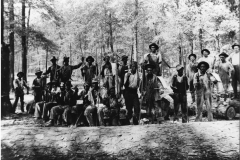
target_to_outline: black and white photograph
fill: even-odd
[[[240,4],[239,0],[1,0],[1,149],[0,154],[2,160],[240,160],[240,125]]]

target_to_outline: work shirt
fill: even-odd
[[[23,95],[24,95],[24,90],[23,92],[24,87],[23,89],[24,86],[27,87],[26,81],[22,79],[21,80],[19,79],[15,79],[14,83],[15,91],[15,95],[20,95],[18,96]]]
[[[209,73],[206,72],[205,74],[201,74],[200,70],[199,72],[195,73],[194,77],[194,81],[193,82],[194,86],[197,85],[199,85],[199,89],[197,86],[196,90],[199,91],[197,90],[202,90],[206,92],[206,91],[211,92],[211,82]]]
[[[138,87],[139,82],[140,80],[137,74],[137,72],[134,74],[131,73],[128,79],[128,73],[125,74],[124,82],[125,86],[128,81],[128,85],[124,87],[127,87],[125,88],[137,89]]]
[[[141,62],[139,63],[143,64],[143,63],[147,64],[151,64],[155,65],[155,69],[153,69],[153,73],[157,75],[158,76],[160,76],[160,69],[159,64],[161,63],[162,59],[161,54],[159,53],[149,53],[145,54],[141,60]]]
[[[239,65],[239,57],[240,59],[239,55],[240,53],[239,52],[237,53],[233,52],[235,53],[231,53],[228,58],[228,59],[232,64],[233,65]]]
[[[188,81],[187,77],[184,75],[181,76],[175,75],[172,77],[171,84],[172,89],[173,87],[173,92],[176,93],[180,93],[186,95],[186,92],[188,89],[189,88]]]
[[[61,82],[66,82],[70,80],[72,75],[72,71],[75,69],[79,68],[82,64],[82,63],[77,64],[79,65],[63,65],[59,70],[59,75]]]
[[[97,73],[97,69],[95,65],[88,66],[90,65],[88,64],[86,64],[82,69],[85,82],[89,84],[91,84],[92,80],[96,75]]]
[[[44,73],[42,74],[45,75],[50,74],[50,81],[57,80],[58,76],[57,70],[61,69],[60,68],[60,66],[58,65],[52,65],[52,66],[48,68],[48,70]]]
[[[187,76],[189,81],[193,80],[194,76],[194,74],[198,71],[197,66],[198,65],[197,62],[192,63],[191,61],[187,66],[186,69],[186,76]]]

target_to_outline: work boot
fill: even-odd
[[[54,126],[54,121],[53,120],[49,120],[49,121],[45,123],[45,127],[49,127]]]

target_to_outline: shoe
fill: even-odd
[[[55,126],[54,125],[54,121],[53,120],[49,120],[49,121],[45,123],[45,127]]]

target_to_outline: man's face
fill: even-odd
[[[68,60],[63,63],[67,65],[69,64],[69,60]]]
[[[85,89],[87,92],[90,88],[90,86],[88,84],[86,87],[85,85]]]
[[[209,55],[207,51],[204,51],[203,54],[204,57],[208,57],[208,55]]]
[[[52,64],[55,65],[56,63],[55,59],[54,61],[53,59]]]
[[[190,61],[193,62],[195,61],[195,57],[194,56],[190,56]]]
[[[147,73],[150,75],[154,74],[153,73],[153,69],[151,68],[147,68]]]
[[[133,73],[135,73],[137,68],[136,67],[135,65],[132,65],[131,69]]]
[[[109,62],[110,58],[111,57],[106,57],[105,60],[107,62]]]
[[[225,61],[226,57],[224,56],[220,56],[220,59],[223,63]]]
[[[115,95],[115,90],[113,89],[110,90],[110,95],[113,96]]]
[[[92,86],[93,88],[97,88],[97,83],[93,83]]]
[[[179,75],[183,75],[183,68],[182,68],[178,70],[177,71]]]
[[[90,66],[92,63],[92,61],[88,59],[88,61],[87,61]]]
[[[239,46],[234,46],[234,51],[235,53],[239,52]]]
[[[126,58],[122,60],[124,64],[127,64],[127,59]]]
[[[205,64],[201,64],[200,67],[201,72],[206,72],[206,71],[207,68]]]
[[[36,76],[39,78],[40,78],[42,74],[38,73]]]
[[[151,49],[150,47],[151,52],[156,52],[156,47],[155,46],[151,46]]]

